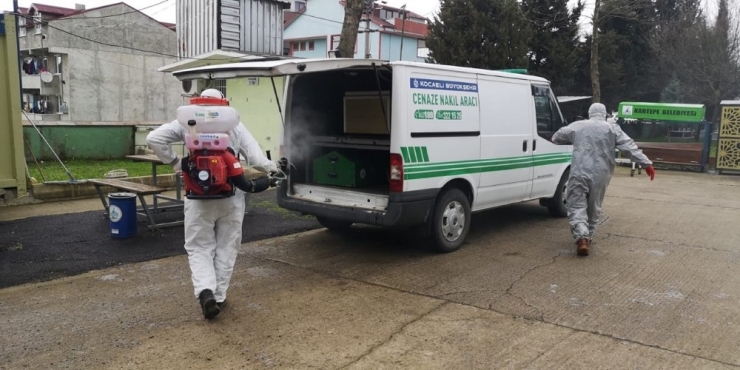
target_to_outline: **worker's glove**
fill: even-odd
[[[651,181],[653,181],[656,173],[655,169],[651,166],[649,166],[645,168],[645,173],[650,177]]]
[[[287,158],[281,158],[278,162],[278,166],[281,171],[286,172],[288,168],[288,162]]]
[[[250,180],[252,184],[250,191],[252,193],[258,193],[266,190],[270,188],[271,182],[269,178],[265,176]]]

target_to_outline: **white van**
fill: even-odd
[[[179,79],[215,79],[288,76],[283,98],[278,100],[285,125],[281,155],[291,163],[285,170],[289,177],[278,189],[278,203],[283,208],[316,216],[322,225],[332,230],[347,229],[354,223],[393,227],[421,227],[433,240],[434,249],[443,252],[452,252],[462,245],[470,227],[471,213],[537,199],[556,217],[566,216],[564,200],[572,153],[571,146],[556,146],[548,140],[565,123],[547,80],[529,75],[430,64],[359,59],[290,59],[216,65],[175,72]],[[247,118],[250,112],[241,112]]]

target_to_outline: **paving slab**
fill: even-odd
[[[242,256],[238,261],[223,316],[212,322],[203,320],[192,291],[186,257],[181,256],[161,260],[98,271],[45,283],[8,288],[0,291],[0,324],[3,334],[0,338],[0,369],[34,368],[115,369],[288,368],[317,369],[337,368],[350,363],[388,339],[392,333],[444,303],[434,299],[324,275],[278,263],[261,261]]]
[[[723,369],[729,365],[640,344],[501,313],[389,288],[249,256],[251,250],[265,243],[258,242],[245,246],[238,260],[227,306],[222,316],[211,322],[202,319],[191,290],[185,257],[181,256],[109,269],[43,283],[26,285],[0,290],[0,321],[4,334],[0,339],[0,369],[38,368],[73,369],[199,369],[203,368],[286,369],[444,369],[492,368],[515,369],[561,368],[578,369],[620,368]],[[299,243],[303,236],[295,235],[271,241],[280,244]]]
[[[734,367],[663,350],[543,323],[514,319],[509,316],[457,304],[446,304],[405,327],[387,342],[348,368],[353,370],[412,369],[730,369]]]
[[[452,254],[434,254],[414,234],[359,226],[342,235],[319,230],[244,245],[239,256],[225,314],[213,323],[203,321],[195,303],[184,256],[122,266],[38,284],[29,284],[0,290],[0,368],[187,368],[454,369],[713,369],[740,368],[740,324],[734,318],[740,316],[740,283],[736,276],[740,247],[736,244],[740,178],[661,172],[655,182],[629,177],[629,170],[618,169],[604,204],[605,216],[589,258],[576,258],[566,219],[554,219],[535,203],[526,203],[474,215],[470,237],[462,249]]]
[[[475,215],[468,244],[454,254],[438,255],[429,253],[416,238],[403,232],[391,233],[371,228],[358,228],[345,235],[316,232],[302,237],[300,245],[260,246],[252,250],[254,255],[344,277],[507,314],[664,349],[724,364],[740,365],[740,356],[732,349],[740,347],[740,325],[732,318],[738,316],[739,283],[733,273],[740,262],[739,227],[740,209],[717,206],[717,200],[736,201],[739,180],[715,176],[662,173],[661,182],[629,177],[626,171],[617,171],[604,206],[605,216],[589,258],[576,258],[566,220],[550,218],[538,204],[527,203]],[[646,190],[656,188],[665,193],[663,197],[645,195]],[[677,189],[672,199],[666,197],[672,192],[664,189]]]

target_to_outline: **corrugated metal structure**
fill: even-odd
[[[290,7],[289,3],[278,0],[177,0],[177,21],[178,55],[180,59],[201,55],[215,50],[236,51],[254,54],[275,55],[282,55],[283,47],[283,10]]]

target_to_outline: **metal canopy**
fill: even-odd
[[[565,103],[574,101],[587,100],[593,98],[590,96],[561,96],[557,98],[557,99],[559,103]]]
[[[224,79],[242,77],[273,77],[331,70],[359,67],[381,66],[387,64],[387,61],[368,59],[351,59],[330,58],[326,59],[298,59],[231,63],[208,66],[177,71],[173,73],[179,80],[202,79]]]
[[[274,56],[266,56],[249,54],[245,53],[219,50],[216,50],[196,56],[184,59],[158,68],[158,72],[173,72],[212,65],[218,65],[242,62],[252,60],[262,60],[279,58]],[[278,57],[282,59],[293,59],[295,58],[283,57]]]

